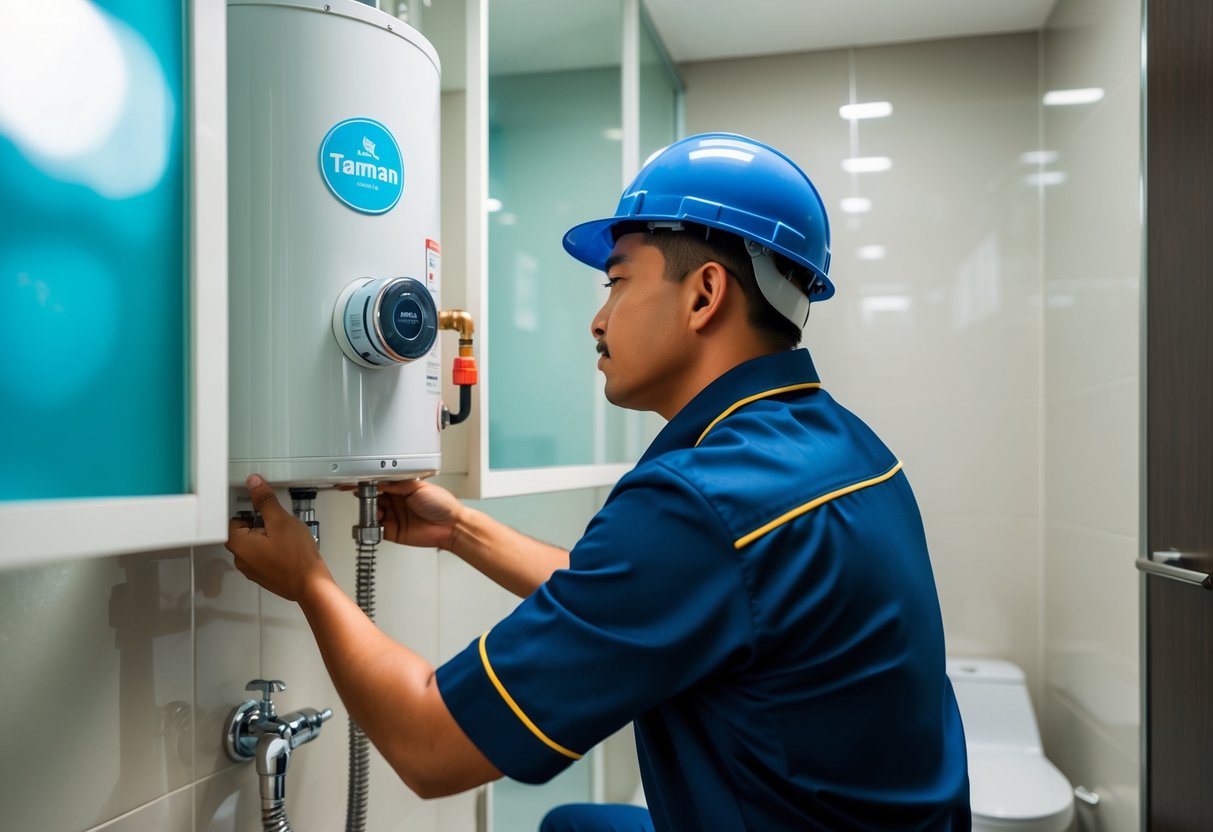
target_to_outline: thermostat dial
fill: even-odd
[[[430,353],[437,336],[438,312],[431,293],[421,281],[407,277],[362,278],[351,283],[343,291],[334,309],[332,330],[342,350],[353,362],[365,367],[383,367],[406,363]]]

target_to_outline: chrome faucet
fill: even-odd
[[[224,737],[225,749],[229,758],[237,762],[255,759],[260,782],[263,830],[277,832],[290,832],[285,810],[285,779],[290,753],[299,746],[316,738],[324,722],[332,717],[332,710],[327,708],[321,711],[311,708],[303,708],[279,717],[272,699],[273,693],[287,689],[285,683],[279,680],[255,679],[248,683],[245,690],[261,692],[262,698],[245,701],[234,709],[229,717]]]

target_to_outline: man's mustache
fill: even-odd
[[[596,351],[601,355],[609,357],[609,350],[606,343],[604,339],[598,341],[596,345]]]

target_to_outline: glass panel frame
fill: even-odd
[[[579,6],[554,0],[525,0],[526,15],[515,14],[518,0],[494,0],[490,7],[488,270],[489,320],[485,322],[490,357],[489,464],[493,470],[626,462],[636,456],[611,439],[622,432],[621,412],[604,402],[589,323],[605,299],[600,274],[570,258],[560,245],[563,232],[576,222],[602,215],[614,205],[622,175],[622,4],[617,1]],[[541,52],[536,43],[560,42]]]
[[[639,99],[638,128],[638,169],[651,155],[684,135],[685,131],[684,109],[685,85],[666,49],[644,5],[640,1],[639,18],[638,95]],[[665,125],[657,124],[658,119],[665,121]],[[669,89],[668,99],[665,84]]]
[[[494,379],[492,350],[486,349],[492,328],[487,277],[489,273],[488,211],[489,185],[488,105],[489,61],[488,42],[489,0],[465,0],[466,54],[456,56],[462,65],[454,70],[450,60],[444,61],[444,78],[449,71],[462,72],[466,82],[458,125],[450,122],[444,109],[444,171],[448,171],[448,159],[463,156],[458,184],[444,172],[443,235],[446,240],[462,242],[466,280],[458,288],[450,278],[444,285],[444,307],[461,302],[475,320],[480,382],[474,390],[472,415],[465,424],[443,432],[443,469],[438,481],[461,497],[478,499],[612,485],[633,467],[634,458],[623,462],[558,465],[520,468],[491,468],[489,426]],[[639,0],[618,0],[623,11],[621,86],[622,164],[619,190],[627,184],[638,169],[639,65],[642,8]],[[636,458],[663,423],[657,415],[620,411],[618,417],[623,426],[618,439]],[[596,407],[607,408],[593,361],[588,362],[589,377],[597,379]],[[674,74],[678,87],[678,127],[681,131],[681,80]],[[605,213],[610,211],[619,192],[615,190],[606,201]],[[449,402],[454,391],[444,383],[444,395]],[[590,217],[570,218],[570,225]],[[589,346],[589,321],[584,321]]]

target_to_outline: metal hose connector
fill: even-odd
[[[270,801],[262,801],[261,819],[263,832],[292,832],[287,816],[284,799]]]
[[[352,529],[357,546],[355,600],[365,614],[374,621],[374,577],[376,549],[383,536],[378,517],[378,494],[376,482],[364,482],[359,484],[357,491],[359,502],[359,524]],[[349,725],[349,771],[346,826],[346,832],[362,832],[365,828],[369,786],[369,742],[360,727],[351,719]]]

